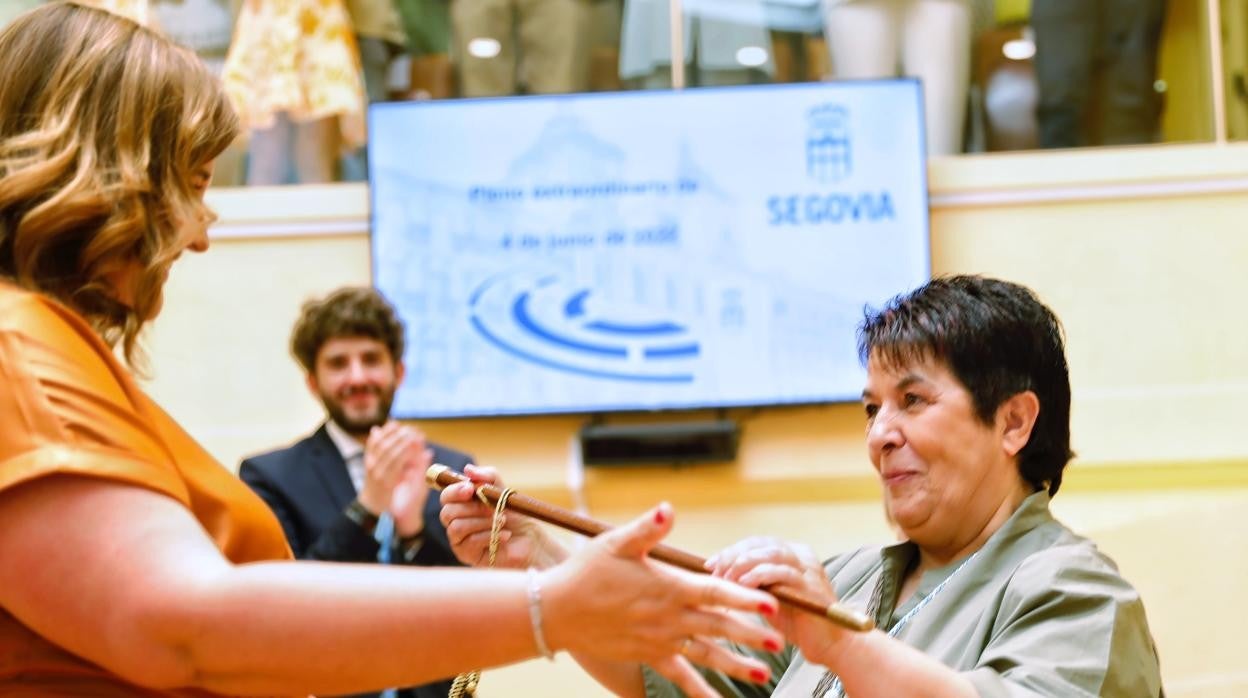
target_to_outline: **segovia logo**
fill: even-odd
[[[850,175],[852,171],[852,160],[851,141],[849,131],[849,112],[845,107],[837,104],[828,103],[811,108],[808,114],[808,127],[806,149],[807,175],[820,182],[836,182]]]

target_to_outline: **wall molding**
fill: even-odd
[[[994,207],[1108,201],[1130,202],[1166,198],[1248,194],[1248,144],[1233,144],[1180,144],[1137,147],[967,155],[933,158],[928,167],[929,199],[932,212]],[[209,203],[221,217],[209,234],[215,240],[242,240],[355,236],[367,236],[370,229],[370,199],[367,184],[352,183],[277,187],[239,187],[209,190]]]
[[[1177,177],[1169,180],[1144,182],[1087,184],[994,190],[989,189],[930,193],[930,206],[933,211],[972,208],[1100,201],[1132,201],[1168,198],[1248,193],[1248,177],[1239,177],[1204,180],[1189,180]]]
[[[578,497],[561,482],[512,482],[518,491],[569,508],[582,501],[593,511],[640,511],[664,499],[682,509],[695,509],[787,504],[832,504],[871,502],[880,500],[880,489],[877,478],[871,474],[745,480],[735,476],[737,470],[731,465],[712,465],[683,468],[641,468],[604,471],[593,469],[583,495]],[[1184,490],[1248,489],[1248,460],[1187,461],[1186,462],[1074,463],[1066,470],[1061,493],[1114,494]],[[655,482],[663,482],[662,491],[655,491]]]
[[[213,240],[260,240],[273,239],[368,236],[370,232],[370,221],[366,218],[340,219],[331,219],[279,222],[221,222],[212,227],[210,235]]]

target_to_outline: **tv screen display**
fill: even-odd
[[[876,305],[923,282],[930,275],[928,221],[919,83],[900,80],[378,104],[370,109],[373,282],[397,307],[406,324],[405,371],[393,412],[404,418],[603,412],[797,404],[858,400],[865,376],[856,354],[854,330],[866,305]]]

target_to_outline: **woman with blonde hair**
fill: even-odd
[[[672,511],[665,505],[599,539],[567,563],[538,573],[423,570],[292,562],[280,527],[264,503],[218,464],[143,393],[111,350],[115,342],[132,362],[139,332],[161,309],[161,290],[171,266],[183,251],[205,251],[211,214],[201,201],[216,157],[237,134],[237,119],[220,86],[192,54],[127,19],[60,1],[29,11],[0,34],[0,561],[0,693],[7,695],[178,695],[347,693],[424,682],[468,669],[512,662],[556,651],[650,662],[697,696],[711,693],[677,650],[688,635],[722,636],[757,647],[777,642],[775,632],[735,619],[724,609],[777,609],[770,595],[653,564],[644,555],[672,527]],[[742,677],[765,675],[761,664],[724,652],[705,663]]]

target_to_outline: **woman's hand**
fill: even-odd
[[[495,507],[487,505],[474,494],[478,485],[492,484],[502,488],[503,484],[494,468],[468,465],[463,472],[472,482],[459,482],[444,488],[440,496],[441,508],[440,519],[447,532],[454,554],[464,564],[480,567],[488,565],[488,546]],[[540,569],[548,568],[566,559],[568,553],[536,521],[513,511],[506,511],[503,516],[503,527],[499,535],[500,544],[495,563],[496,567],[513,568],[534,567]]]
[[[692,661],[742,680],[761,683],[771,676],[767,664],[735,654],[716,642],[720,638],[766,651],[779,651],[784,643],[776,631],[730,611],[776,616],[779,603],[768,594],[713,577],[677,569],[646,557],[671,529],[674,515],[665,503],[629,523],[596,537],[582,552],[540,575],[549,646],[612,661],[643,662],[677,684],[690,696],[719,696],[691,666]]]
[[[707,568],[715,576],[753,588],[760,588],[775,584],[805,592],[829,605],[836,601],[835,592],[817,556],[809,547],[768,537],[751,537],[732,545],[707,560]],[[812,661],[826,664],[852,632],[810,613],[782,606],[780,612],[771,622]]]

